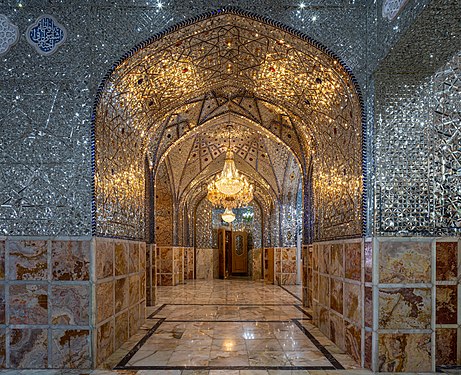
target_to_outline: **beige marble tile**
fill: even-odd
[[[102,279],[108,277],[114,276],[114,245],[113,241],[97,238],[96,241],[96,279]]]
[[[400,288],[398,289],[381,289],[379,292],[379,324],[380,328],[393,329],[404,329],[413,328],[426,329],[430,328],[431,320],[431,306],[432,297],[430,288]]]
[[[124,275],[128,273],[129,265],[129,246],[127,242],[121,241],[114,244],[115,250],[114,248],[115,254],[115,276]]]
[[[48,241],[11,241],[9,244],[9,280],[48,280],[48,266],[47,262],[48,256]]]
[[[112,281],[111,281],[96,285],[97,305],[97,321],[100,322],[108,318],[114,314],[114,287],[115,283]]]
[[[52,275],[53,279],[58,280],[65,280],[69,281],[74,280],[89,280],[90,270],[90,241],[51,241],[51,253]]]
[[[431,281],[431,243],[428,241],[423,242],[405,241],[384,241],[379,243],[379,279],[380,283],[427,283]]]
[[[379,334],[379,371],[384,372],[431,372],[431,334]]]

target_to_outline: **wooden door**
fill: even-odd
[[[235,231],[237,232],[232,232],[232,253],[231,251],[232,266],[231,273],[234,274],[246,275],[248,272],[248,259],[247,236],[246,232]]]

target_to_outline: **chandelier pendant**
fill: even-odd
[[[239,173],[235,165],[234,156],[230,146],[230,134],[231,126],[228,126],[229,134],[229,143],[222,172],[215,177],[208,185],[208,190],[207,199],[215,206],[224,208],[232,213],[231,209],[245,206],[253,200],[253,185],[249,182],[247,178]]]

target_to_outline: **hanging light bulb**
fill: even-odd
[[[235,219],[235,215],[232,210],[233,209],[226,208],[224,213],[221,216],[223,221],[227,222],[228,223],[232,223]]]

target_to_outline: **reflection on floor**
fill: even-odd
[[[190,281],[185,285],[159,288],[159,305],[152,309],[145,327],[145,331],[132,340],[131,348],[127,354],[130,344],[125,345],[125,352],[120,351],[111,357],[106,365],[121,370],[194,370],[200,373],[220,370],[227,374],[237,371],[245,371],[249,374],[257,370],[267,374],[271,371],[286,373],[296,370],[305,373],[317,370],[332,371],[348,369],[358,373],[358,365],[347,355],[343,353],[320,333],[311,323],[311,315],[301,307],[299,296],[301,291],[299,286],[284,288],[277,286],[243,280],[211,280],[206,281]]]

